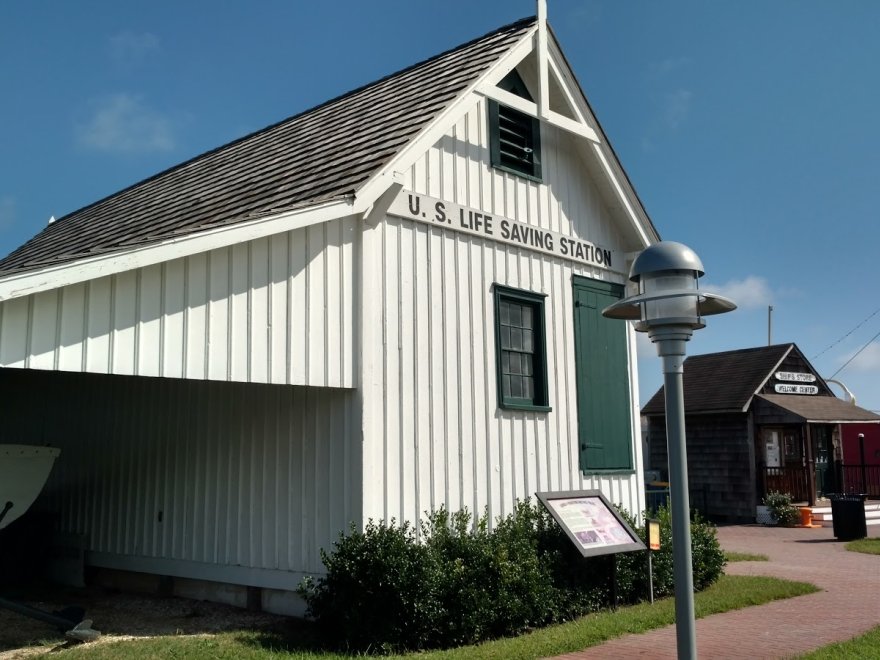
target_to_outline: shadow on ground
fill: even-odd
[[[47,585],[38,585],[2,590],[0,596],[48,612],[58,611],[67,606],[78,605],[85,609],[85,618],[93,620],[93,627],[104,635],[123,638],[206,634],[241,630],[258,633],[257,639],[263,637],[276,648],[283,644],[293,644],[292,640],[299,637],[300,643],[311,638],[309,623],[298,619],[259,612],[251,612],[234,606],[182,598],[132,594],[96,587],[76,589]],[[65,644],[66,640],[62,631],[49,624],[6,609],[0,609],[0,653],[35,645],[43,646]]]

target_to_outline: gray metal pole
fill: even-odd
[[[651,334],[663,363],[671,508],[673,545],[675,612],[678,660],[693,660],[697,659],[694,607],[691,539],[684,409],[683,376],[683,364],[685,352],[685,343],[692,333],[670,328],[665,328]]]

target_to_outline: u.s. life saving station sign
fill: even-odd
[[[387,214],[421,222],[523,248],[580,263],[612,270],[621,262],[616,251],[599,247],[589,242],[508,218],[487,214],[479,210],[402,189],[390,206]]]

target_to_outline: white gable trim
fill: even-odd
[[[395,178],[395,173],[404,172],[433,145],[444,136],[451,126],[467,113],[476,101],[475,91],[489,80],[499,81],[524,58],[531,53],[533,48],[532,40],[536,27],[525,33],[520,42],[499,59],[484,75],[473,83],[453,101],[417,136],[404,146],[388,164],[361,187],[356,193],[356,199],[367,207],[375,201],[391,184]]]
[[[537,9],[538,29],[536,35],[536,46],[539,76],[538,111],[538,115],[542,120],[550,120],[549,97],[549,84],[548,67],[547,44],[547,26],[546,22],[547,12],[547,7],[546,0],[538,0],[537,5]]]
[[[789,347],[769,372],[763,380],[749,397],[742,410],[743,413],[747,412],[754,398],[765,386],[772,376],[778,369],[791,352],[793,345],[790,345]]]
[[[627,217],[631,222],[633,228],[637,234],[644,247],[648,247],[659,238],[650,239],[646,230],[646,225],[640,221],[640,217],[636,210],[636,206],[631,201],[629,196],[623,187],[618,176],[616,176],[612,165],[606,157],[602,146],[598,144],[592,144],[594,151],[626,212]]]
[[[564,94],[568,106],[575,115],[576,119],[581,123],[587,123],[587,119],[580,109],[580,105],[571,92],[563,74],[553,58],[548,58],[549,67],[557,81],[559,82],[559,86]]]
[[[538,105],[523,98],[494,86],[483,85],[476,91],[480,94],[531,116],[539,117]],[[584,123],[573,120],[551,110],[547,110],[545,122],[596,143],[601,141],[593,129]]]
[[[353,199],[346,199],[264,217],[257,220],[221,227],[166,240],[156,244],[104,255],[96,256],[0,278],[0,301],[13,299],[172,260],[328,221],[364,211],[367,205],[357,205]]]
[[[555,39],[551,39],[548,44],[550,69],[564,93],[572,111],[597,133],[598,139],[592,146],[594,152],[628,217],[643,248],[648,246],[660,239],[637,195],[591,109],[578,82],[558,44]]]
[[[519,43],[513,47],[442,112],[415,138],[411,141],[379,172],[356,193],[356,198],[367,207],[389,188],[397,173],[405,171],[434,144],[444,136],[451,126],[467,113],[479,97],[491,98],[532,116],[541,118],[541,106],[549,98],[533,103],[498,88],[497,84],[524,59],[538,49],[545,49],[544,57],[539,57],[539,77],[545,80],[539,84],[548,87],[549,76],[553,75],[564,92],[565,99],[578,121],[548,109],[543,121],[587,140],[601,167],[600,175],[604,175],[619,201],[641,247],[646,247],[660,239],[597,122],[559,47],[554,38],[539,39],[540,19],[536,26],[524,34]]]

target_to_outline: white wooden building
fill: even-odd
[[[176,592],[244,603],[248,593],[269,611],[296,609],[290,594],[305,574],[322,573],[319,548],[328,548],[351,521],[361,527],[369,518],[417,521],[423,512],[442,506],[500,517],[535,492],[599,487],[609,499],[639,513],[644,502],[634,336],[628,324],[602,319],[600,309],[623,294],[630,260],[658,237],[543,17],[520,21],[178,166],[54,222],[0,262],[0,442],[49,444],[62,449],[40,506],[58,514],[59,529],[84,539],[86,563],[107,575],[122,571],[171,577]]]

